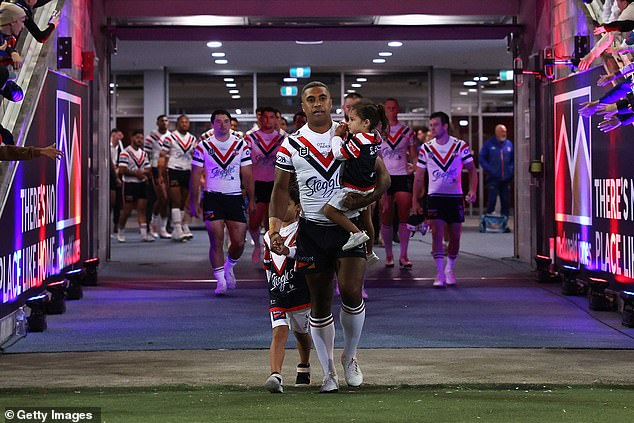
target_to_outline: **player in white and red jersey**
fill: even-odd
[[[284,247],[281,255],[271,251],[268,233],[264,237],[265,252],[264,257],[264,265],[267,276],[269,299],[269,308],[270,318],[273,330],[269,354],[270,358],[271,373],[265,384],[266,389],[273,393],[283,393],[283,379],[281,374],[289,330],[292,330],[297,340],[297,348],[300,358],[300,362],[297,367],[296,385],[310,385],[310,366],[309,361],[311,345],[309,330],[310,296],[304,276],[295,271],[296,240],[299,214],[301,209],[297,185],[293,182],[289,187],[289,205],[280,230],[280,234],[284,240]]]
[[[151,168],[147,153],[142,149],[143,143],[143,131],[134,131],[130,137],[131,144],[127,147],[119,154],[118,163],[118,173],[122,176],[123,184],[122,190],[124,203],[118,224],[118,229],[117,238],[119,242],[126,242],[124,233],[127,220],[130,213],[135,206],[137,208],[139,225],[142,241],[154,241],[154,238],[147,232],[146,214],[148,181],[151,176]]]
[[[163,143],[159,161],[159,183],[164,181],[163,177],[166,167],[169,184],[169,198],[172,205],[171,214],[173,231],[171,240],[182,241],[193,237],[186,223],[188,219],[185,214],[185,208],[190,194],[190,182],[193,154],[197,144],[197,140],[195,136],[189,133],[190,121],[186,115],[182,115],[177,118],[176,130],[163,139]]]
[[[361,230],[347,218],[346,213],[348,209],[340,203],[348,192],[356,192],[365,195],[372,193],[376,185],[375,161],[380,149],[381,137],[375,132],[379,127],[387,130],[388,124],[383,107],[367,100],[362,100],[351,105],[347,122],[341,124],[337,127],[336,134],[332,141],[333,153],[336,159],[345,161],[341,182],[344,188],[324,206],[324,215],[351,233],[350,238],[342,249],[346,249],[367,242],[366,249],[368,264],[378,261],[378,256],[372,251],[373,237],[374,233],[370,209],[366,209],[361,212],[361,217],[365,228],[372,236]]]
[[[433,245],[432,250],[437,268],[437,274],[433,286],[438,288],[455,285],[454,264],[459,252],[461,231],[464,218],[464,200],[471,203],[475,202],[478,178],[471,150],[467,142],[448,136],[449,116],[441,111],[430,115],[430,129],[434,138],[421,146],[416,170],[412,203],[412,211],[417,214],[424,213],[420,201],[425,193],[425,174],[428,178],[427,201],[427,217],[433,233]],[[461,177],[463,168],[468,169],[469,179],[469,191],[463,200]],[[449,241],[446,267],[444,263],[443,239],[446,223],[449,231]]]
[[[236,288],[236,282],[233,269],[243,252],[246,232],[246,218],[241,186],[246,188],[249,200],[248,209],[250,213],[255,207],[250,149],[244,140],[230,133],[230,113],[225,110],[215,110],[210,117],[215,134],[198,145],[194,154],[192,165],[190,208],[191,215],[204,218],[210,241],[209,258],[217,284],[215,291],[216,295],[222,295],[226,293],[227,288]],[[223,245],[225,226],[228,230],[230,241],[226,261],[224,261]],[[201,208],[200,195],[200,181],[204,171],[205,184]]]
[[[385,101],[384,105],[390,128],[388,139],[384,140],[381,146],[381,154],[392,180],[390,187],[382,199],[383,203],[381,219],[381,235],[383,239],[386,253],[385,267],[394,267],[394,262],[392,246],[394,230],[393,225],[394,204],[398,205],[399,225],[398,231],[400,247],[400,256],[399,261],[400,267],[407,269],[411,268],[412,264],[408,257],[408,246],[410,235],[407,225],[409,210],[412,200],[413,176],[417,155],[413,130],[398,121],[399,105],[397,100],[390,98]]]
[[[254,213],[249,215],[248,229],[254,244],[252,259],[253,264],[261,263],[260,229],[264,219],[265,227],[268,231],[268,210],[275,173],[275,165],[276,155],[285,136],[275,129],[276,110],[271,107],[261,107],[260,129],[245,136],[245,140],[249,145],[251,152],[252,169],[254,182],[256,208]]]
[[[168,130],[169,120],[166,115],[160,115],[156,119],[157,129],[151,132],[145,137],[144,148],[149,157],[152,171],[152,181],[154,196],[154,203],[150,225],[150,233],[156,238],[172,238],[166,229],[168,217],[168,212],[167,189],[164,182],[168,178],[164,174],[162,179],[163,183],[159,184],[158,164],[164,138],[172,133]]]
[[[363,377],[356,359],[357,348],[365,318],[365,305],[361,295],[361,290],[366,261],[363,247],[359,246],[347,251],[341,250],[350,235],[345,230],[325,217],[321,211],[323,207],[340,189],[339,175],[342,162],[334,159],[331,143],[336,127],[331,118],[332,100],[327,85],[316,81],[305,85],[301,92],[302,108],[306,114],[308,123],[286,139],[278,151],[275,178],[270,207],[269,230],[272,250],[280,255],[283,247],[283,239],[280,234],[281,222],[287,210],[289,196],[288,192],[289,182],[293,173],[298,182],[302,212],[299,224],[297,240],[296,269],[304,274],[311,294],[311,312],[310,319],[311,333],[324,376],[320,392],[338,392],[338,381],[334,363],[334,344],[335,334],[334,319],[331,311],[333,278],[336,270],[342,301],[340,319],[344,334],[344,348],[342,360],[347,385],[356,387],[362,385]],[[376,158],[377,184],[374,192],[367,196],[349,194],[349,201],[344,205],[350,209],[357,210],[368,205],[377,199],[389,185],[389,177],[381,159]]]

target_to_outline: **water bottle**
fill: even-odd
[[[15,314],[15,332],[16,336],[23,337],[27,335],[27,324],[26,315],[23,307],[19,307]]]

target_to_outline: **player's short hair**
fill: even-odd
[[[263,115],[263,113],[268,112],[272,113],[276,115],[278,111],[274,108],[269,106],[265,106],[260,108],[260,111]]]
[[[319,87],[323,88],[330,93],[328,86],[324,83],[319,81],[312,81],[308,83],[302,88],[302,89],[300,98],[303,100],[304,95],[306,91],[312,88]]]
[[[167,118],[168,116],[164,114],[162,114],[158,116],[156,120],[157,122],[163,118]]]
[[[306,116],[305,112],[301,111],[297,112],[296,112],[293,117],[293,122],[295,123],[298,117],[301,117],[299,116],[306,118]]]
[[[131,132],[131,137],[133,137],[138,134],[143,135],[144,135],[144,134],[143,130],[139,129],[136,129]]]
[[[111,129],[111,135],[118,132],[121,132],[120,129],[116,128],[112,128],[114,129]]]
[[[439,118],[440,119],[442,124],[445,125],[445,124],[449,126],[450,122],[449,116],[445,113],[440,111],[439,112],[435,112],[431,114],[429,119]]]
[[[230,121],[233,122],[239,123],[238,119],[234,117],[232,117],[231,116]]]
[[[214,123],[216,115],[226,115],[231,121],[232,116],[231,115],[227,110],[222,109],[218,109],[213,111],[210,118],[210,122]]]
[[[395,102],[398,106],[399,104],[399,103],[397,99],[390,97],[391,98],[387,98],[384,103],[387,103],[389,101]]]
[[[344,96],[344,100],[351,99],[362,99],[364,98],[362,94],[354,92],[355,93],[349,93]]]
[[[185,118],[189,120],[189,118],[186,114],[182,114],[178,116],[177,121],[181,120],[181,119]]]

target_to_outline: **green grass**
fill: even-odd
[[[369,386],[356,391],[343,390],[337,394],[318,395],[316,385],[308,390],[289,388],[281,395],[274,395],[255,388],[233,387],[176,387],[58,390],[0,390],[0,407],[101,407],[102,421],[107,423],[178,422],[300,422],[304,423],[377,422],[385,423],[416,422],[448,423],[455,422],[534,422],[538,423],[561,422],[634,422],[634,387],[591,387],[587,386],[527,387],[476,386],[448,387],[387,387]]]

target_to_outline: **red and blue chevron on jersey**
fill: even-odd
[[[203,167],[205,171],[205,191],[220,193],[228,195],[237,195],[241,194],[241,167],[251,165],[250,150],[246,142],[241,138],[231,135],[226,141],[219,141],[213,136],[202,142],[197,146],[193,155],[192,166]]]
[[[267,134],[261,130],[257,130],[244,137],[251,150],[251,158],[253,166],[253,181],[274,182],[276,155],[285,137],[284,135],[277,131],[273,131]]]
[[[197,141],[196,137],[189,133],[183,134],[178,131],[174,131],[168,136],[164,138],[163,143],[162,151],[164,151],[168,157],[168,161],[167,168],[175,170],[191,170],[191,164],[194,151],[197,145]]]
[[[449,137],[449,141],[441,146],[435,139],[423,144],[420,149],[417,166],[428,170],[429,181],[428,195],[436,194],[457,195],[463,194],[461,180],[463,166],[474,161],[469,145],[465,141],[456,139],[455,137]]]
[[[414,131],[410,128],[400,123],[390,126],[390,133],[387,140],[383,140],[381,147],[381,156],[385,164],[388,173],[393,176],[402,175],[407,175],[408,154],[411,146],[415,145],[414,138]]]
[[[295,173],[298,183],[303,217],[310,221],[327,225],[335,225],[321,211],[324,205],[341,189],[340,176],[343,161],[335,160],[332,152],[331,139],[335,134],[336,124],[332,123],[331,129],[322,134],[314,132],[306,125],[288,137],[282,144],[277,155],[276,167],[285,171]]]
[[[140,170],[144,170],[150,168],[150,164],[147,153],[142,149],[135,149],[131,146],[127,146],[119,155],[118,162],[118,166],[127,168],[130,172],[136,172]],[[143,181],[135,176],[123,174],[122,181],[130,183],[139,183]]]

